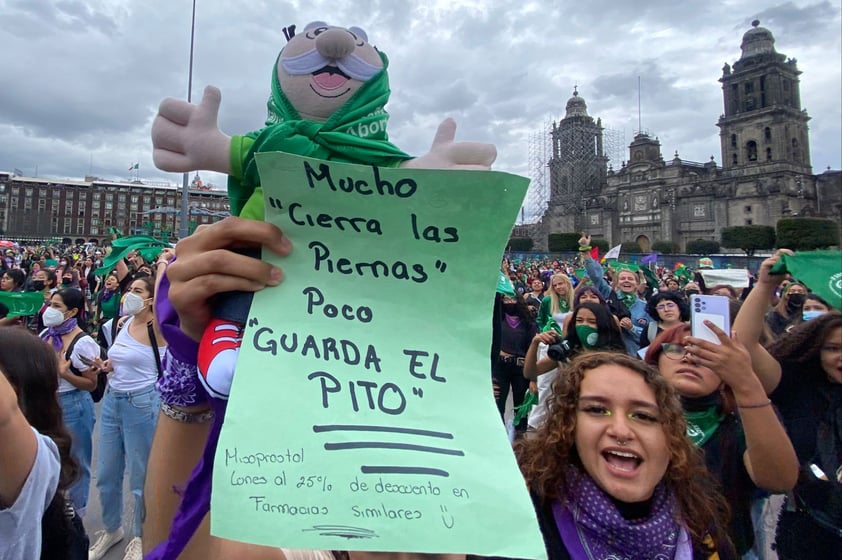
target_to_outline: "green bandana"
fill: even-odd
[[[687,435],[693,442],[695,446],[700,447],[704,445],[715,433],[724,417],[719,411],[717,406],[713,406],[704,410],[695,412],[684,411],[684,414],[687,425]]]
[[[570,308],[567,300],[559,297],[558,300],[560,310],[562,313],[566,313],[570,311]]]
[[[254,155],[260,152],[279,151],[324,160],[383,166],[395,166],[411,157],[388,141],[386,130],[388,115],[384,109],[390,94],[387,71],[389,59],[381,52],[383,69],[363,84],[358,91],[325,122],[303,120],[281,89],[276,73],[277,63],[273,66],[272,95],[268,102],[268,116],[265,128],[248,133],[245,137],[232,137],[231,172],[228,181],[228,192],[232,214],[263,221],[263,199],[259,187],[260,181]],[[245,209],[245,204],[250,199],[256,199]]]
[[[623,303],[627,309],[632,309],[631,308],[637,300],[637,296],[633,293],[617,292],[618,296]]]

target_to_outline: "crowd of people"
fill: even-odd
[[[591,237],[582,235],[578,259],[504,262],[494,302],[489,389],[505,422],[510,400],[517,412],[510,431],[514,451],[534,504],[549,559],[771,559],[842,558],[842,314],[798,278],[771,271],[790,252],[783,248],[748,274],[748,285],[705,285],[705,275],[652,267],[651,274],[618,262],[599,263],[590,256]],[[149,260],[135,251],[111,262],[95,246],[59,251],[26,247],[9,250],[0,263],[0,291],[41,294],[40,307],[29,316],[13,316],[0,301],[0,558],[103,558],[109,549],[126,540],[125,559],[142,558],[169,538],[190,472],[201,459],[213,412],[197,378],[197,345],[209,321],[214,297],[233,290],[255,291],[282,283],[282,272],[236,249],[261,245],[282,256],[291,250],[289,242],[272,224],[231,218],[195,233]],[[192,536],[181,558],[303,559],[463,558],[467,556],[274,549],[211,537],[207,521]],[[713,340],[691,330],[691,295],[716,295],[728,299],[730,333],[707,321]],[[105,530],[90,539],[83,529],[94,471]],[[133,496],[133,514],[124,519],[122,490],[126,476]],[[97,463],[92,465],[94,429],[98,429]]]

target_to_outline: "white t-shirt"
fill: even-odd
[[[158,377],[157,365],[152,347],[145,345],[131,336],[129,327],[135,317],[129,317],[124,323],[108,353],[114,372],[109,377],[109,385],[111,389],[118,391],[136,391],[147,387],[155,383]],[[166,349],[165,345],[159,347],[159,355],[163,356]]]
[[[92,359],[100,357],[100,346],[92,337],[85,335],[78,340],[74,346],[70,358],[71,363],[76,370],[81,371],[87,370],[91,366],[85,365],[79,357],[83,356],[86,358]],[[68,381],[60,377],[59,378],[58,393],[65,393],[78,389]],[[63,348],[61,357],[63,360],[65,350]],[[45,330],[42,335],[46,332]]]
[[[22,489],[14,504],[9,509],[0,509],[0,557],[4,560],[30,560],[40,558],[42,541],[42,519],[45,511],[54,498],[58,484],[61,466],[58,450],[52,439],[39,433],[33,429],[38,442],[35,460]]]

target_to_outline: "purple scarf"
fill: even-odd
[[[58,326],[48,328],[47,331],[42,338],[51,344],[56,351],[60,351],[63,345],[61,336],[66,334],[77,328],[77,320],[74,316],[73,318],[68,319]]]
[[[103,303],[108,302],[115,293],[115,290],[104,289],[101,300]]]
[[[610,558],[621,558],[625,560],[688,560],[692,559],[692,546],[689,536],[676,520],[676,500],[661,482],[655,489],[650,513],[646,518],[627,520],[621,515],[616,506],[589,476],[585,476],[570,468],[569,473],[570,488],[565,505],[559,502],[553,503],[553,511],[559,533],[572,560],[606,560]]]

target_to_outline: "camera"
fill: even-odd
[[[559,341],[549,346],[547,350],[547,356],[556,361],[567,361],[573,351],[569,343],[566,339],[560,339]]]

